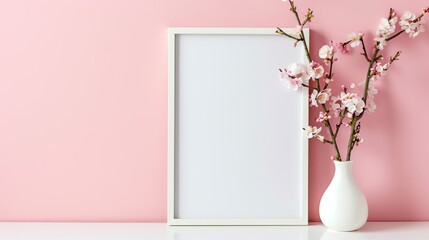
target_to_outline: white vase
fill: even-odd
[[[353,176],[352,169],[352,161],[341,162],[339,161],[334,161],[335,167],[335,174],[330,184],[323,195],[320,202],[319,211],[321,220],[326,227],[332,230],[341,231],[353,231],[359,229],[366,223],[368,216],[368,204],[365,196],[356,183]]]

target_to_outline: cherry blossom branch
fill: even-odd
[[[329,119],[326,119],[325,122],[325,126],[327,127],[332,139],[332,145],[333,145],[336,152],[336,154],[335,159],[341,161],[341,156],[337,142],[337,136],[339,129],[338,125],[337,125],[335,134],[334,132]],[[335,55],[334,53],[333,55],[329,60],[329,65],[330,63],[328,78],[331,79],[332,79],[333,75],[334,55]],[[323,109],[325,113],[329,113],[329,111],[326,106],[326,104],[321,104]],[[318,79],[316,79],[319,91],[320,93],[320,80]],[[324,89],[326,89],[328,85],[328,83],[325,83]]]
[[[333,67],[334,61],[334,57],[333,55],[331,59],[329,59],[329,73],[327,77],[328,79],[332,79],[333,77]],[[324,88],[322,89],[326,89],[328,86],[330,84],[325,82]]]
[[[400,51],[399,51],[392,57],[390,57],[389,65],[398,60],[399,60],[399,56],[403,53]]]
[[[345,111],[347,110],[344,110],[340,115],[340,120],[338,124],[336,124],[336,130],[334,135],[335,135],[336,138],[339,132],[339,130],[343,123],[343,121],[346,115]]]
[[[400,59],[399,58],[402,52],[401,51],[397,51],[397,53],[392,57],[390,57],[390,59],[387,65],[389,68],[391,64],[396,61]],[[378,60],[383,59],[383,55],[379,55],[376,59],[375,61],[377,62]],[[372,72],[370,76],[370,78],[371,78],[377,74],[374,72]],[[383,69],[385,70],[389,69],[387,68]]]
[[[429,7],[423,9],[423,13],[416,18],[411,12],[405,12],[399,23],[401,29],[395,33],[395,26],[398,20],[396,13],[393,9],[390,9],[388,18],[383,18],[378,27],[375,38],[375,48],[370,57],[370,55],[366,47],[362,32],[348,34],[349,41],[344,43],[339,43],[323,46],[319,51],[319,55],[329,67],[329,73],[322,74],[325,70],[317,62],[313,62],[309,50],[308,44],[306,40],[303,28],[314,17],[312,9],[308,9],[303,22],[301,20],[293,0],[288,0],[290,5],[290,11],[295,15],[298,25],[290,35],[278,27],[276,32],[295,40],[295,45],[302,41],[309,64],[310,65],[293,63],[291,68],[295,69],[296,74],[290,75],[281,71],[281,78],[290,87],[296,90],[301,86],[309,89],[313,89],[311,96],[311,106],[321,106],[322,109],[316,122],[323,123],[328,130],[331,137],[329,140],[320,135],[321,128],[313,127],[309,126],[304,128],[309,138],[316,137],[323,143],[327,143],[333,145],[335,150],[334,160],[343,161],[337,143],[337,138],[340,130],[346,116],[350,118],[346,125],[350,127],[350,134],[347,147],[347,153],[345,161],[351,161],[351,153],[355,146],[358,146],[363,140],[359,137],[361,125],[360,119],[364,116],[366,110],[372,111],[376,108],[373,100],[376,89],[370,83],[376,79],[381,77],[389,68],[392,63],[399,60],[400,52],[391,57],[388,63],[382,65],[383,54],[379,54],[387,43],[398,37],[405,32],[412,38],[415,38],[419,33],[423,32],[423,23],[420,22],[425,14],[429,13]],[[333,66],[336,59],[334,58],[336,46],[343,54],[348,52],[348,45],[354,48],[360,44],[362,44],[362,54],[368,64],[362,99],[358,97],[357,93],[347,93],[346,87],[339,98],[336,97],[332,98],[333,110],[335,110],[335,115],[339,120],[334,129],[330,121],[331,115],[330,114],[331,109],[326,106],[327,100],[331,95],[331,89],[327,89],[333,77]],[[314,80],[314,84],[303,83],[310,79]],[[323,88],[320,82],[324,82]]]
[[[328,129],[332,139],[333,144],[336,154],[335,159],[341,161],[341,155],[338,146],[336,137],[334,133],[329,119],[325,120],[325,125]],[[328,113],[330,111],[326,108],[325,104],[322,104],[322,107],[324,111]]]
[[[353,142],[351,146],[350,147],[351,151],[350,149],[351,152],[353,150],[355,145],[356,145],[357,141],[361,140],[359,139],[358,138],[361,126],[360,122],[359,122],[355,129],[355,132],[353,136],[352,135],[353,141]]]
[[[317,90],[317,88],[310,86],[306,84],[302,83],[302,86],[305,87],[310,88],[308,89],[313,89]]]
[[[314,16],[313,11],[310,9],[308,9],[306,16],[306,18],[302,24],[301,27],[304,27],[306,23],[311,22],[311,20]]]
[[[388,38],[386,38],[386,42],[390,42],[388,41],[392,40],[400,35],[404,32],[406,31],[404,30],[402,30],[400,31]],[[419,21],[424,17],[427,12],[425,11],[421,14],[418,17],[412,21],[413,22],[415,23]]]
[[[336,153],[335,158],[336,160],[340,160],[341,162],[341,155],[338,146],[336,136],[333,131],[333,129],[329,119],[324,120],[325,127],[327,127],[329,132],[332,139],[332,143],[334,147]],[[325,113],[329,113],[329,110],[327,109],[326,104],[321,104],[322,108]],[[319,79],[316,79],[317,87],[318,92],[320,92],[321,86],[320,88],[320,83]]]
[[[368,67],[366,80],[365,83],[364,95],[363,99],[366,104],[366,101],[368,96],[368,92],[369,84],[371,77],[371,70],[373,66],[373,65],[376,61],[377,57],[376,57],[380,49],[377,48],[374,52],[371,60]],[[362,113],[361,115],[363,115]]]
[[[326,143],[333,144],[333,142],[329,140],[324,139],[322,142],[322,143]]]
[[[303,24],[302,24],[296,7],[293,0],[289,0],[290,6],[290,12],[291,10],[294,14],[299,25],[300,26],[301,26],[300,34],[300,38],[303,42],[303,43],[308,60],[311,64],[312,60],[309,50],[304,34],[303,27],[302,29]],[[306,21],[308,18],[307,16],[307,18]]]
[[[297,22],[301,27],[300,34],[300,38],[299,38],[303,43],[307,58],[309,63],[313,62],[312,61],[307,42],[305,38],[304,32],[302,28],[303,24],[301,22],[300,18],[293,0],[289,0],[290,6],[290,11],[293,12],[296,18]],[[332,139],[332,143],[334,147],[336,153],[335,158],[336,159],[340,160],[341,158],[340,152],[337,143],[332,126],[329,119],[328,119],[324,121],[325,125],[328,129]],[[311,20],[313,16],[312,12],[310,9],[306,16],[306,21],[305,19],[304,24]],[[321,88],[319,79],[316,79],[317,86],[316,89],[319,93],[321,89]],[[329,113],[329,111],[324,103],[322,105],[323,110],[325,113]],[[332,72],[330,74],[332,77]]]
[[[368,95],[368,91],[369,85],[370,80],[373,75],[371,73],[371,69],[373,66],[373,64],[381,58],[382,58],[382,55],[377,56],[378,52],[379,54],[380,49],[377,48],[374,52],[373,56],[368,68],[366,81],[365,82],[364,96],[363,99],[366,105],[366,103]],[[388,42],[394,39],[404,32],[406,31],[402,30],[398,32],[398,33],[387,39],[385,40]],[[401,54],[398,51],[394,58],[398,58],[395,61],[398,60],[399,55]],[[359,119],[362,118],[363,115],[365,111],[366,110],[364,108],[364,112],[361,113]]]
[[[346,161],[350,161],[351,153],[354,145],[354,141],[356,132],[356,124],[358,120],[362,117],[365,111],[365,108],[364,111],[358,116],[359,115],[354,115],[351,122],[350,126],[351,130],[349,139],[347,152]],[[378,53],[381,50],[377,47],[371,58],[368,68],[366,77],[364,93],[363,101],[364,101],[366,105],[366,102],[368,94],[369,83],[371,78],[371,70],[372,68]]]
[[[276,33],[287,36],[288,37],[297,41],[298,42],[303,40],[300,38],[295,37],[289,34],[288,34],[281,29],[282,28],[277,27],[277,29]]]
[[[404,30],[402,30],[398,32],[392,36],[388,38],[386,38],[386,42],[388,42],[393,39],[397,37],[403,33],[404,32],[406,31]]]
[[[299,15],[297,11],[297,9],[295,5],[293,0],[289,0],[290,6],[290,11],[293,12],[297,20],[297,23],[301,26],[302,26],[301,21],[299,17]]]
[[[353,116],[351,123],[351,130],[349,139],[348,146],[346,161],[350,161],[351,153],[355,144],[356,140],[356,132],[359,131],[360,125],[356,126],[358,120],[362,118],[366,110],[365,107],[361,114]],[[370,62],[369,63],[365,84],[364,95],[362,99],[365,103],[366,106],[367,102],[369,85],[371,78],[375,75],[370,71],[373,67],[374,63],[382,59],[382,55],[377,56],[380,50],[381,49],[377,47],[373,54]],[[401,35],[406,30],[401,30],[396,33],[390,37],[386,38],[384,41],[387,43]],[[423,13],[413,20],[413,22],[419,22],[422,18],[428,11],[425,9]],[[393,63],[393,62],[398,60],[401,52],[397,52],[393,58],[391,58],[389,64]],[[393,9],[390,9],[389,16],[389,21],[395,16]],[[377,42],[377,46],[381,43]]]

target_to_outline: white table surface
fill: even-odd
[[[184,226],[178,227],[170,227],[163,223],[0,223],[0,240],[54,240],[154,240],[253,240],[285,240],[289,239],[298,240],[316,239],[331,240],[343,239],[352,240],[394,240],[398,239],[413,240],[429,240],[429,222],[369,222],[361,230],[354,232],[343,233],[328,231],[324,226],[319,223],[312,223],[308,226],[277,226],[273,227],[259,226],[251,226],[205,227],[207,226],[193,227]]]

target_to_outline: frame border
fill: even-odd
[[[303,158],[301,162],[302,176],[301,180],[302,198],[301,218],[257,219],[181,219],[175,218],[175,116],[176,108],[175,101],[176,93],[175,78],[176,40],[176,36],[182,34],[188,34],[241,35],[275,35],[275,28],[169,28],[168,31],[168,189],[168,195],[167,218],[168,224],[172,226],[185,225],[308,225],[308,140],[303,134],[301,139],[302,143],[302,148]],[[309,92],[307,88],[303,88],[302,91],[303,126],[308,126],[308,111],[309,113],[308,100]],[[309,43],[309,28],[303,29],[307,43]],[[301,62],[308,63],[304,52]],[[290,32],[294,29],[284,28],[285,32]],[[302,44],[297,45],[303,48]]]

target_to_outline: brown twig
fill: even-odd
[[[368,62],[370,62],[370,60],[368,56],[364,41],[363,37],[361,37],[360,40],[361,44],[362,42],[362,47],[364,52],[363,55],[367,61]]]
[[[297,42],[302,41],[302,39],[295,37],[289,34],[288,34],[281,29],[282,28],[277,27],[277,33],[283,35],[284,35],[288,37],[297,41]]]

